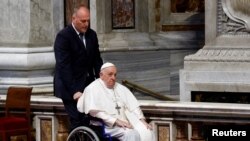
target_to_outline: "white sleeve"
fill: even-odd
[[[132,111],[139,119],[145,119],[144,115],[140,108],[141,107],[138,107]]]
[[[117,119],[113,117],[105,112],[100,111],[96,112],[98,111],[90,111],[90,115],[94,117],[96,117],[103,120],[103,121],[107,126],[112,127],[116,121]]]
[[[77,108],[79,112],[84,113],[84,95],[83,93],[79,99],[78,98],[77,104]]]

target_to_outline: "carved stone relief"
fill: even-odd
[[[221,32],[218,33],[225,34],[230,34],[237,35],[248,34],[250,31],[250,8],[249,10],[250,4],[250,0],[220,0],[218,3],[218,23],[219,29],[217,30]]]

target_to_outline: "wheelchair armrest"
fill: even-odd
[[[111,136],[107,134],[105,132],[105,124],[102,119],[95,117],[94,117],[90,115],[88,115],[90,120],[90,124],[89,127],[95,131],[96,131],[98,136],[104,138],[102,137],[106,138]]]
[[[101,140],[102,141],[119,141],[115,138],[111,137],[111,135],[106,133],[105,132],[105,124],[102,119],[95,117],[92,116],[88,114],[89,119],[90,121],[89,128],[90,128],[95,131],[95,132],[97,135]]]

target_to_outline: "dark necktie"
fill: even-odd
[[[79,36],[85,47],[86,49],[85,38],[84,33],[79,33]]]

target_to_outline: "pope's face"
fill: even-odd
[[[105,68],[101,71],[100,76],[100,77],[104,82],[107,87],[111,89],[114,88],[114,87],[116,80],[117,71],[116,67],[112,66],[110,67]]]

